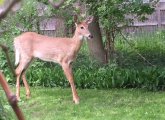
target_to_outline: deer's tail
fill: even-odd
[[[20,60],[20,52],[16,42],[16,39],[14,42],[15,55],[15,65],[18,65]]]

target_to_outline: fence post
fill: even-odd
[[[161,27],[161,15],[160,4],[159,2],[156,8],[157,16],[158,25],[158,29],[162,28]]]

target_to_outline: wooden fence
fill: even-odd
[[[125,32],[128,33],[141,33],[154,32],[158,30],[163,30],[165,27],[165,0],[160,0],[160,1],[156,8],[155,12],[151,15],[148,15],[147,18],[149,19],[143,22],[141,22],[137,20],[134,21],[133,25],[130,26],[125,29]]]
[[[152,15],[148,15],[147,18],[149,19],[143,22],[136,20],[135,19],[133,25],[130,26],[125,29],[124,31],[129,34],[129,33],[133,34],[140,33],[150,33],[154,32],[158,30],[163,30],[165,27],[165,0],[160,0],[159,3],[156,8],[154,13]],[[44,34],[52,36],[65,36],[66,34],[66,26],[64,24],[64,20],[53,17],[52,18],[44,19],[40,21],[40,29],[42,34]],[[42,11],[46,9],[45,8],[43,9],[43,8],[39,10],[40,12],[38,13],[42,13]]]

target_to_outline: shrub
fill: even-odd
[[[73,63],[73,70],[76,84],[77,88],[83,89],[87,88],[94,89],[98,89],[121,88],[144,88],[150,90],[165,90],[165,69],[164,67],[165,55],[164,32],[160,32],[159,34],[155,34],[148,36],[137,36],[139,37],[134,36],[129,38],[129,42],[135,46],[133,48],[128,45],[124,40],[119,37],[115,44],[116,44],[116,59],[107,65],[101,65],[90,59],[87,50],[86,43],[82,48],[77,58],[76,62]],[[69,83],[65,77],[62,68],[58,65],[53,63],[45,62],[40,62],[40,60],[36,60],[30,67],[27,71],[27,77],[28,83],[32,86],[58,87],[69,87]],[[3,53],[1,51],[0,56],[0,68],[3,68],[3,72],[6,76],[7,80],[10,84],[15,84],[10,71],[7,64],[6,59]],[[154,67],[150,66],[148,63],[138,56],[135,50],[144,56],[150,62],[156,66]],[[11,44],[9,44],[10,48],[10,54],[12,59],[12,63],[14,63],[14,55],[13,50]],[[12,38],[14,36],[6,35],[0,39]]]

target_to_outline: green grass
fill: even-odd
[[[23,88],[21,94],[22,100],[19,104],[23,111],[27,120],[165,120],[165,92],[149,92],[144,90],[138,89],[114,89],[106,90],[84,89],[79,89],[78,92],[81,99],[80,104],[78,105],[73,104],[72,99],[71,91],[69,88],[65,89],[59,88],[47,88],[31,87],[32,95],[32,99],[26,100]],[[12,120],[14,120],[13,115],[12,116]],[[9,111],[12,109],[10,107]]]

